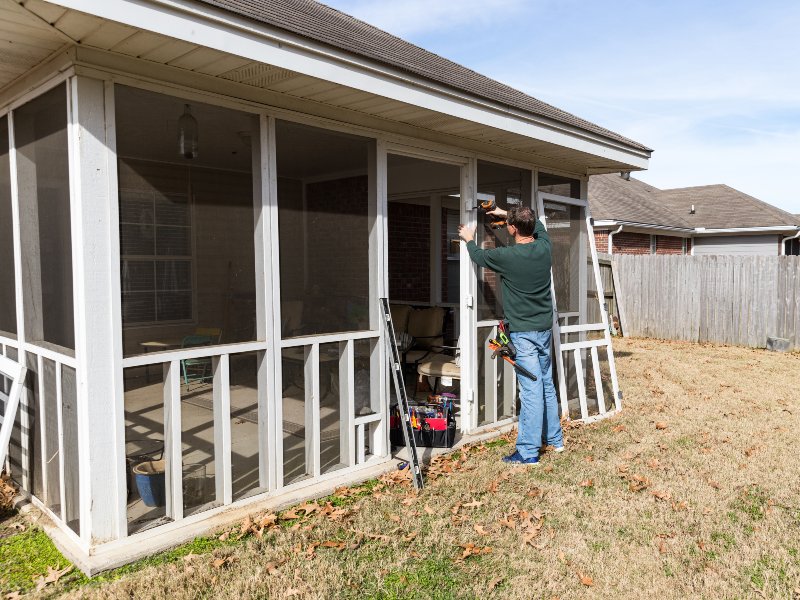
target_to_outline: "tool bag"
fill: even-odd
[[[453,446],[455,440],[456,426],[454,411],[454,401],[458,399],[452,394],[447,393],[443,394],[430,395],[426,401],[410,401],[409,405],[412,429],[416,446],[424,447],[449,448]],[[405,444],[402,434],[400,412],[397,405],[392,405],[390,415],[390,439],[393,446],[401,446]]]

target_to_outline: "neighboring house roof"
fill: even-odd
[[[742,192],[723,184],[663,190],[658,196],[658,201],[674,213],[679,214],[693,227],[710,229],[785,226],[800,226],[800,220],[794,215]],[[695,214],[688,214],[693,204],[695,208]]]
[[[662,191],[634,178],[627,180],[616,174],[590,176],[588,192],[592,217],[596,220],[620,220],[635,223],[683,228],[691,228],[692,226],[665,207],[656,198]]]
[[[597,221],[613,221],[692,230],[701,234],[703,229],[730,229],[800,227],[800,218],[749,195],[723,184],[662,190],[632,178],[628,182],[617,174],[593,175],[589,179],[589,200],[593,218]],[[689,214],[693,205],[695,210],[694,214]]]
[[[573,115],[408,42],[342,12],[312,0],[195,0],[201,3],[288,31],[315,41],[398,69],[477,97],[590,132],[641,150],[653,151],[648,147]]]

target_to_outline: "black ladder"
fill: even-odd
[[[408,402],[402,370],[402,361],[397,344],[389,306],[388,298],[381,298],[381,302],[387,334],[387,338],[391,351],[391,368],[395,390],[401,415],[402,429],[406,447],[409,455],[409,466],[415,488],[421,490],[424,486],[423,478],[418,459],[416,445],[414,439]]]

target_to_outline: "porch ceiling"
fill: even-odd
[[[579,174],[636,170],[646,167],[647,156],[631,153],[629,158],[618,148],[593,148],[588,152],[506,130],[337,83],[208,47],[39,0],[0,0],[0,42],[2,62],[0,69],[0,91],[24,73],[63,47],[89,48],[162,65],[276,93],[311,107],[322,105],[344,110],[341,119],[359,124],[365,115],[384,123],[402,124],[412,127],[408,134],[422,131],[435,132],[443,141],[457,144],[463,139],[473,149],[478,143],[486,154],[500,154]]]

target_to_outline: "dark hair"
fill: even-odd
[[[523,206],[512,207],[508,212],[507,219],[508,224],[515,227],[521,236],[526,237],[532,236],[535,228],[535,222],[536,218],[533,212],[529,207]]]

